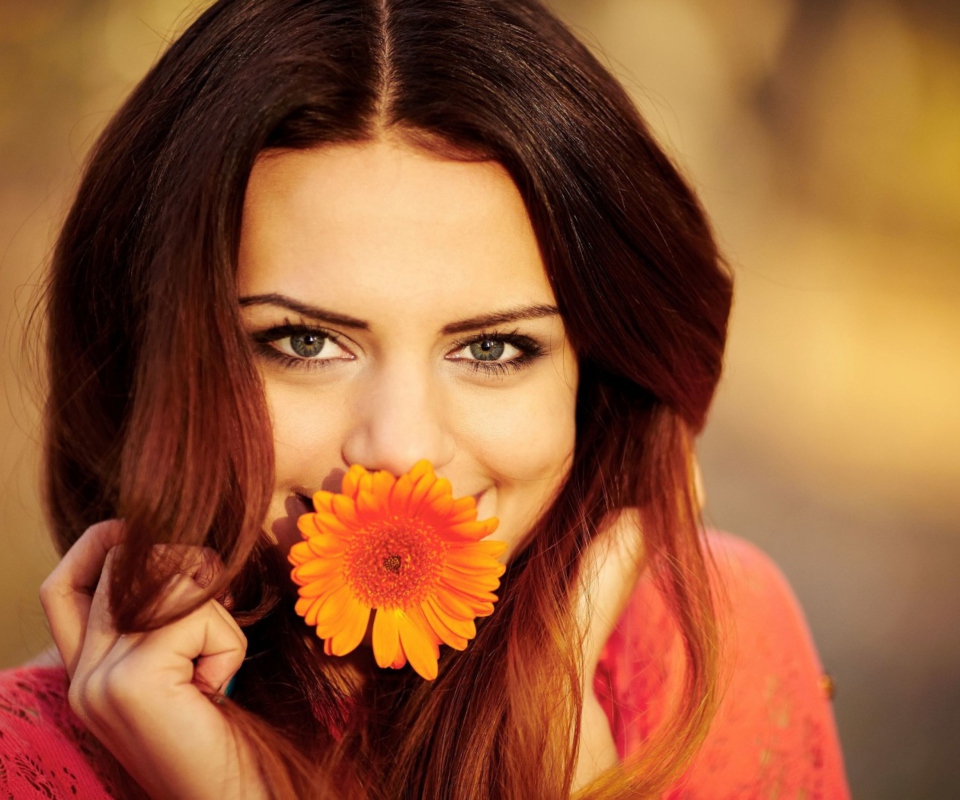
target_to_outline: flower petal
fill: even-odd
[[[504,573],[506,569],[505,565],[495,559],[480,553],[475,553],[466,548],[449,547],[445,554],[445,560],[448,567],[469,574],[494,575],[498,577]]]
[[[419,626],[422,631],[426,632],[428,639],[432,646],[435,658],[439,658],[439,646],[442,642],[427,621],[424,615],[420,604],[416,604],[406,608],[405,610],[410,619]]]
[[[356,500],[356,508],[358,515],[366,519],[379,516],[382,510],[382,504],[380,498],[372,492],[366,491],[361,488],[358,492]]]
[[[319,601],[314,597],[300,597],[296,602],[295,607],[295,611],[299,616],[304,617],[312,605]]]
[[[367,472],[361,476],[359,482],[357,492],[364,491],[370,493],[373,491],[373,474],[368,472]]]
[[[497,558],[507,551],[508,545],[505,541],[487,540],[468,544],[462,544],[455,548],[450,549],[468,548],[470,553],[482,553],[493,558]]]
[[[364,605],[358,600],[352,597],[348,601],[344,616],[341,630],[331,637],[331,649],[334,655],[341,656],[353,651],[361,642],[367,629],[370,615],[370,608]]]
[[[430,598],[422,605],[425,607],[429,605],[439,618],[441,622],[457,635],[466,639],[473,639],[476,635],[476,627],[473,619],[460,619],[448,616],[436,602],[434,598]]]
[[[420,605],[424,615],[433,630],[442,641],[449,646],[459,650],[465,649],[468,643],[468,639],[454,632],[437,613],[435,608],[427,601]]]
[[[329,559],[339,559],[345,551],[346,547],[346,541],[341,537],[325,533],[321,535],[312,537],[306,542],[309,549],[316,558]]]
[[[472,594],[479,592],[491,592],[499,588],[500,582],[498,577],[476,574],[469,575],[450,570],[444,572],[443,577],[447,584],[456,588],[465,593]]]
[[[314,512],[332,513],[332,503],[333,493],[326,491],[320,490],[315,492],[312,498],[314,508]]]
[[[473,608],[476,617],[486,617],[491,615],[495,608],[493,603],[482,603]]]
[[[302,541],[293,545],[288,553],[288,561],[294,565],[299,565],[307,562],[315,557],[310,549],[307,541]]]
[[[381,505],[385,510],[388,505],[389,498],[397,479],[391,474],[384,470],[379,470],[373,474],[373,494],[377,497]]]
[[[438,661],[433,643],[428,639],[429,634],[425,631],[404,612],[398,612],[397,618],[400,640],[405,655],[415,671],[427,680],[434,680],[438,673]]]
[[[304,585],[313,581],[331,577],[336,574],[338,570],[342,569],[342,564],[341,559],[313,558],[308,561],[295,567],[292,573],[293,580],[300,585]]]
[[[356,504],[354,500],[342,495],[335,495],[333,499],[333,509],[337,519],[350,529],[358,526],[359,522],[357,515]]]
[[[446,611],[452,615],[464,618],[471,618],[484,615],[479,612],[490,604],[496,603],[498,599],[496,595],[490,592],[480,591],[466,593],[460,589],[445,582],[441,576],[439,589],[436,593],[436,597]],[[462,614],[462,606],[466,606],[471,613]]]
[[[333,513],[318,512],[313,514],[307,514],[300,517],[298,521],[298,527],[303,535],[311,539],[320,536],[327,536],[332,538],[347,537],[353,535],[354,527],[345,523]],[[354,501],[344,499],[348,504]]]
[[[404,474],[398,478],[391,492],[389,504],[389,509],[390,513],[404,516],[408,514],[408,510],[410,495],[414,485],[409,474]]]
[[[389,666],[396,660],[400,646],[397,619],[397,612],[391,609],[380,608],[375,612],[372,641],[374,655],[377,663],[382,669]]]
[[[352,465],[343,477],[341,487],[341,493],[352,499],[356,497],[360,481],[363,476],[368,474],[365,468],[359,465]]]
[[[298,595],[301,597],[317,597],[329,595],[340,588],[344,585],[344,580],[342,576],[335,575],[331,578],[313,581],[298,588]]]
[[[479,540],[490,534],[496,529],[499,521],[495,518],[491,518],[481,521],[466,522],[448,526],[444,531],[445,535],[475,541]]]
[[[339,630],[342,626],[343,617],[351,599],[354,599],[351,587],[344,583],[333,591],[327,594],[314,622],[322,636],[331,635]]]
[[[452,525],[476,520],[477,514],[476,500],[471,496],[466,496],[454,500],[453,504],[448,514],[447,522]]]
[[[324,598],[315,598],[307,610],[303,615],[304,622],[310,627],[316,626],[318,614],[324,604]]]
[[[425,498],[423,507],[429,507],[429,511],[436,518],[443,521],[445,524],[449,524],[449,514],[452,509],[454,501],[452,495],[448,494],[443,494],[432,500]],[[442,481],[438,480],[437,485]]]
[[[426,459],[421,459],[420,461],[416,462],[407,474],[409,474],[412,482],[415,484],[419,482],[424,476],[433,476],[435,480],[433,468],[431,462]]]
[[[448,494],[451,498],[451,507],[452,505],[452,486],[449,480],[445,478],[439,478],[430,488],[428,492],[425,496],[424,501],[432,505],[436,504],[442,498]]]
[[[408,506],[408,513],[412,516],[417,515],[424,498],[437,481],[436,477],[432,470],[422,475],[416,482],[410,494]]]
[[[300,516],[297,521],[297,527],[304,539],[319,535],[324,531],[318,527],[315,513],[309,512]]]
[[[439,606],[447,616],[462,619],[472,619],[475,615],[472,609],[462,597],[456,592],[442,589],[436,592],[435,599]]]

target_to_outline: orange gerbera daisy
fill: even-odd
[[[476,634],[475,617],[491,615],[504,566],[496,559],[507,550],[504,542],[480,541],[499,525],[496,517],[478,521],[475,499],[470,496],[454,499],[449,480],[437,478],[429,461],[423,459],[399,479],[384,470],[371,473],[359,465],[352,466],[343,478],[341,494],[319,491],[313,497],[315,512],[301,515],[297,525],[305,540],[291,547],[292,578],[300,587],[296,610],[324,641],[325,653],[342,656],[354,650],[364,638],[373,609],[373,653],[379,666],[399,668],[408,662],[426,680],[437,676],[440,643],[462,650]]]

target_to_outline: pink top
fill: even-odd
[[[817,656],[801,612],[785,580],[771,561],[754,546],[730,536],[710,535],[725,588],[730,618],[725,646],[728,675],[722,707],[701,752],[666,800],[752,800],[805,797],[809,800],[849,800],[840,747]],[[85,729],[68,707],[66,674],[62,668],[26,667],[0,673],[0,799],[41,800],[68,798],[99,800],[116,796],[100,774],[111,757]],[[608,716],[621,758],[641,747],[664,713],[665,701],[678,678],[679,641],[658,594],[648,581],[641,581],[609,642],[598,670],[596,690]]]

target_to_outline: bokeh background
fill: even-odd
[[[779,562],[804,606],[824,662],[837,684],[835,709],[855,798],[960,798],[960,230],[960,2],[946,0],[554,0],[550,4],[624,81],[659,136],[701,193],[738,280],[725,380],[700,449],[711,523],[755,541]],[[207,4],[182,0],[0,0],[0,308],[4,399],[0,409],[0,667],[17,664],[49,643],[35,591],[56,560],[47,541],[36,488],[38,424],[23,330],[57,229],[86,153],[112,112],[173,36]]]

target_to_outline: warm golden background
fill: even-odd
[[[737,274],[738,286],[726,377],[701,449],[712,522],[760,543],[782,566],[805,607],[824,661],[837,680],[836,712],[855,797],[902,799],[960,797],[960,363],[960,2],[941,0],[554,0],[553,6],[625,81],[653,126],[698,187]],[[0,407],[0,469],[5,488],[0,505],[0,666],[15,664],[47,643],[36,597],[37,585],[55,561],[45,536],[36,490],[36,422],[20,333],[56,229],[88,148],[114,109],[172,36],[206,4],[173,0],[0,0],[0,293],[5,401]]]

